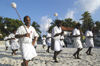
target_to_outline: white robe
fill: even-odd
[[[18,49],[20,48],[18,47],[20,47],[18,43],[18,38],[17,40],[15,37],[15,34],[11,33],[9,36],[10,40],[11,38],[10,42],[11,44],[11,49],[15,50]],[[16,39],[11,39],[12,38],[14,38]]]
[[[56,33],[61,33],[62,31],[61,27],[57,28],[59,27],[55,26],[52,31],[54,42],[54,51],[60,51],[62,48],[60,40],[61,35],[54,37],[54,35],[58,34]]]
[[[47,45],[50,46],[51,46],[51,38],[48,38],[49,37],[51,37],[51,33],[48,33],[47,36],[48,39],[47,40]]]
[[[87,47],[94,47],[94,43],[93,38],[86,38],[86,43]],[[94,36],[93,35],[92,31],[88,31],[90,30],[86,31],[85,36],[86,34],[86,37],[90,36]]]
[[[25,30],[24,26],[20,26],[17,30],[16,32],[16,36],[17,34],[21,35],[26,34],[28,32],[29,34],[30,32],[30,37],[24,37],[20,38],[21,43],[21,47],[23,59],[28,60],[30,60],[36,56],[37,56],[36,50],[35,49],[33,45],[32,44],[32,39],[33,41],[34,37],[37,37],[37,34],[35,28],[31,26],[28,28],[25,26],[26,28],[26,30]],[[26,31],[27,30],[27,32]]]
[[[61,44],[61,46],[64,46],[65,45],[64,41],[64,37],[63,34],[60,39],[63,39],[63,40],[60,40]]]
[[[46,45],[46,38],[44,37],[42,37],[43,45]]]
[[[6,36],[4,39],[5,41],[5,45],[6,47],[10,47],[10,43],[9,40],[6,39],[10,38]]]
[[[37,32],[37,36],[34,46],[35,48],[37,45],[37,41],[39,36]]]
[[[76,49],[77,48],[83,48],[81,40],[81,37],[80,36],[78,37],[73,37],[74,42],[73,43]],[[77,35],[81,35],[80,34],[80,30],[76,28],[73,30],[73,35],[72,33],[73,36]]]

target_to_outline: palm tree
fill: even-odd
[[[32,25],[40,36],[41,33],[40,28],[40,26],[37,22],[33,21]]]
[[[88,28],[89,26],[92,27],[93,27],[94,23],[93,24],[93,20],[90,13],[87,11],[82,14],[82,18],[81,19],[79,19],[83,21],[82,25],[82,29],[84,33]]]

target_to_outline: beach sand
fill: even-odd
[[[49,54],[48,52],[47,54],[46,50],[46,46],[44,50],[42,47],[42,45],[38,45],[36,50],[38,55],[38,56],[33,59],[31,59],[33,60],[29,62],[29,66],[100,66],[100,48],[93,48],[92,52],[93,56],[89,56],[85,54],[85,53],[87,49],[88,48],[83,48],[83,49],[80,53],[80,55],[81,59],[73,59],[75,58],[71,55],[78,49],[74,48],[63,48],[63,51],[59,54],[57,60],[58,58],[59,63],[54,63],[54,61],[52,57],[53,57],[53,52],[51,49]],[[1,42],[4,44],[0,44],[0,66],[21,66],[22,58],[20,50],[17,52],[17,55],[11,55],[11,49],[10,49],[6,51],[5,48],[4,42]]]

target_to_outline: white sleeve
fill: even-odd
[[[49,37],[49,33],[47,33],[47,37]]]
[[[92,30],[90,35],[93,36],[93,33]]]
[[[39,37],[38,32],[36,36]]]
[[[25,28],[22,26],[21,26],[17,29],[16,34],[16,35],[19,34],[25,34]]]
[[[10,34],[9,37],[10,38],[15,38],[15,35],[14,34]]]
[[[57,32],[55,26],[52,30],[52,34],[53,36],[57,34]]]
[[[16,36],[17,34],[21,34],[21,30],[20,29],[22,28],[19,27],[16,32]]]
[[[33,33],[32,37],[34,40],[34,37],[39,37],[39,36],[34,27],[32,27]]]
[[[76,35],[76,30],[74,29],[72,33],[72,35]]]

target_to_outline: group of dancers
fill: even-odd
[[[37,56],[36,50],[35,47],[36,49],[37,40],[39,36],[35,29],[35,28],[30,25],[31,21],[29,16],[25,16],[24,19],[24,21],[25,25],[20,26],[15,32],[15,29],[13,33],[6,37],[5,38],[4,40],[6,41],[6,50],[7,50],[9,46],[8,42],[9,44],[9,40],[10,41],[12,52],[12,54],[16,55],[16,52],[19,48],[20,46],[23,59],[23,62],[20,64],[23,66],[28,66],[28,62],[33,58]],[[74,54],[73,52],[73,56],[77,59],[80,59],[79,53],[82,49],[83,48],[81,40],[80,24],[77,24],[75,28],[73,30],[71,29],[66,28],[68,27],[64,27],[62,28],[61,22],[60,20],[56,20],[55,25],[52,30],[53,31],[48,30],[48,33],[46,37],[44,36],[42,37],[43,43],[43,49],[45,46],[47,42],[48,47],[46,51],[49,53],[50,46],[52,49],[53,47],[54,54],[53,58],[56,63],[58,62],[57,57],[60,53],[62,51],[62,47],[65,45],[63,39],[64,41],[64,30],[72,30],[73,42],[74,45],[77,50]],[[93,38],[93,34],[90,26],[86,32],[86,44],[87,44],[89,48],[86,52],[87,55],[92,55],[91,52],[91,51],[94,46]]]
[[[43,36],[43,46],[47,44],[46,43],[45,41],[47,41],[47,43],[48,47],[47,52],[49,52],[49,48],[51,47],[52,48],[53,46],[54,53],[54,57],[53,55],[54,62],[58,62],[57,57],[62,50],[62,47],[65,46],[64,41],[64,31],[62,30],[72,30],[71,37],[72,35],[72,41],[74,42],[72,42],[75,48],[77,48],[77,50],[74,54],[73,52],[73,57],[74,55],[75,59],[81,59],[79,55],[80,51],[82,50],[83,46],[81,39],[82,34],[80,30],[81,23],[80,25],[78,22],[76,26],[73,30],[66,27],[63,27],[62,29],[61,21],[60,20],[56,20],[55,24],[57,25],[52,29],[52,30],[51,34],[49,30],[48,29],[48,33],[46,37]],[[92,55],[91,51],[94,46],[93,36],[92,27],[89,26],[87,30],[84,35],[85,35],[86,39],[85,37],[85,45],[87,45],[88,49],[86,52],[87,55]],[[52,39],[53,41],[54,42],[51,41]],[[47,37],[47,40],[46,39]]]
[[[20,47],[18,39],[16,38],[15,37],[16,30],[13,30],[13,33],[10,34],[4,37],[6,38],[4,38],[5,42],[6,49],[7,51],[10,47],[12,51],[12,53],[10,54],[15,55],[16,55],[16,50],[17,52]]]

